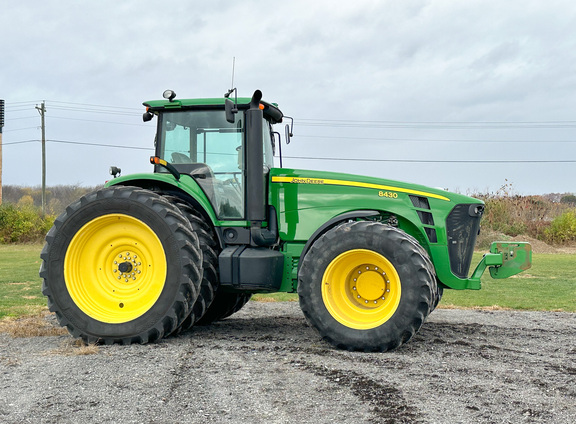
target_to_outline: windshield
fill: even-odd
[[[181,173],[191,175],[201,187],[211,203],[218,218],[223,220],[243,219],[245,215],[245,203],[244,124],[243,116],[239,115],[234,124],[227,121],[223,110],[195,110],[166,111],[160,114],[159,131],[157,147],[157,155],[173,165]],[[263,144],[264,162],[263,177],[273,167],[272,130],[270,123],[264,119],[263,126]],[[156,166],[156,172],[169,172],[162,167]]]
[[[242,119],[233,124],[228,123],[222,110],[200,111],[190,111],[164,112],[161,116],[157,155],[174,165],[180,172],[192,175],[201,187],[211,202],[219,219],[239,219],[244,217],[244,176],[242,152],[243,148],[243,126]],[[163,169],[158,167],[156,172],[167,172]]]

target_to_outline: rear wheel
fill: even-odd
[[[43,261],[40,274],[43,279],[43,294],[47,296],[49,309],[55,313],[61,325],[66,326],[73,336],[82,337],[86,342],[123,343],[145,343],[163,337],[179,326],[188,314],[198,295],[202,265],[202,256],[197,237],[186,219],[179,210],[155,193],[134,187],[117,186],[103,189],[89,194],[72,204],[56,220],[46,239],[46,243],[41,255]]]
[[[384,351],[396,348],[411,338],[421,326],[429,313],[434,300],[433,295],[436,291],[436,281],[431,272],[433,268],[425,251],[414,243],[414,239],[399,229],[379,223],[363,221],[343,224],[330,230],[316,241],[304,258],[299,273],[298,291],[302,310],[307,319],[319,332],[323,338],[335,346],[349,350]]]
[[[213,229],[211,225],[205,221],[198,211],[191,206],[175,196],[164,196],[167,200],[176,205],[187,218],[198,237],[203,259],[202,264],[202,279],[199,294],[189,314],[178,329],[175,332],[175,334],[190,329],[197,321],[203,317],[214,300],[219,286],[218,265],[218,256],[220,249]]]
[[[201,325],[208,325],[216,321],[224,319],[237,312],[251,299],[251,293],[240,293],[226,292],[219,289],[218,262],[218,256],[220,249],[213,229],[194,208],[176,196],[166,195],[166,199],[177,206],[189,220],[199,239],[199,243],[203,254],[203,273],[199,296],[194,304],[191,312],[174,334],[188,330],[196,324]]]

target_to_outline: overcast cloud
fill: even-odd
[[[361,1],[348,2],[320,1],[123,1],[101,0],[97,2],[1,0],[0,98],[6,100],[6,121],[3,133],[3,184],[40,185],[41,177],[40,117],[34,106],[46,99],[47,184],[97,185],[108,179],[109,165],[121,166],[123,174],[152,171],[147,159],[151,155],[155,121],[142,123],[142,101],[160,98],[166,88],[174,89],[180,97],[221,97],[231,84],[232,58],[236,56],[235,81],[240,95],[247,96],[260,88],[268,101],[277,102],[285,114],[295,118],[294,141],[283,149],[285,167],[340,171],[408,181],[460,191],[495,191],[509,181],[518,193],[576,192],[576,9],[573,0],[543,1],[511,0]]]

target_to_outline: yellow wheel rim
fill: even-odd
[[[401,283],[397,271],[390,261],[383,256],[373,251],[362,249],[356,249],[342,253],[331,262],[324,273],[322,283],[322,295],[323,301],[329,312],[336,320],[347,327],[362,330],[372,329],[381,325],[390,319],[398,308],[401,295]]]
[[[164,287],[167,271],[167,262],[162,244],[151,228],[143,222],[133,217],[122,214],[108,214],[94,219],[86,224],[75,234],[68,247],[64,262],[64,276],[67,289],[74,303],[87,315],[96,320],[107,323],[124,323],[140,317],[156,303]]]

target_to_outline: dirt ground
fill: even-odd
[[[69,335],[19,338],[0,333],[0,423],[222,423],[576,423],[576,314],[560,313],[459,310],[435,310],[416,337],[397,351],[386,353],[361,353],[336,350],[325,344],[305,321],[296,302],[261,303],[250,302],[243,310],[228,319],[211,326],[195,328],[186,334],[149,345],[109,346],[87,349],[75,348]]]

